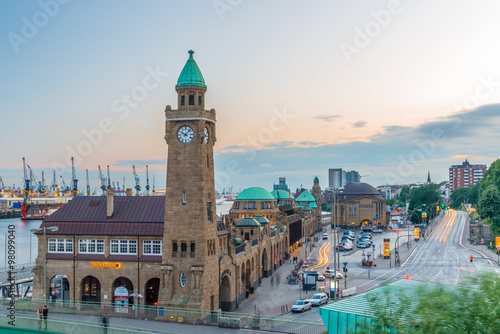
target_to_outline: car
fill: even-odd
[[[363,248],[361,249],[368,248],[370,247],[370,244],[367,242],[358,242],[356,246],[358,247],[356,248]]]
[[[361,237],[368,237],[372,238],[372,234],[370,233],[369,233],[363,232],[365,233],[361,233],[358,237],[358,238]]]
[[[381,229],[375,229],[374,228],[373,233],[378,233],[378,234],[383,232],[383,230]]]
[[[312,306],[319,306],[328,302],[328,296],[324,293],[317,293],[312,296],[310,300]]]
[[[322,274],[318,274],[317,279],[317,281],[324,281],[325,279],[325,278]]]
[[[354,237],[349,235],[345,235],[341,237],[343,238],[341,239],[345,239],[354,240]]]
[[[322,239],[328,239],[328,234],[326,233],[324,233],[322,237]]]
[[[338,270],[328,269],[323,272],[323,275],[328,278],[333,278],[335,274],[336,276],[336,278],[339,279],[344,277],[344,274]]]
[[[372,243],[373,243],[371,239],[365,238],[361,239],[358,240],[358,244],[361,243],[367,243],[370,247]]]
[[[346,238],[342,238],[340,242],[338,243],[353,243],[354,241],[350,239]]]
[[[291,307],[291,311],[294,312],[303,312],[311,309],[311,303],[309,299],[306,299],[302,300],[297,300],[295,304]]]
[[[340,251],[344,250],[349,251],[347,250],[352,250],[353,248],[353,244],[351,243],[341,243],[337,246],[337,250],[341,250]]]
[[[350,235],[354,236],[355,234],[355,232],[351,230],[346,230],[345,232],[344,230],[344,235]]]

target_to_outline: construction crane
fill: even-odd
[[[26,164],[25,159],[23,156],[23,160],[24,178],[24,186],[25,184],[24,191],[24,205],[29,204],[30,200],[30,193],[31,189],[30,186],[30,179],[28,179]]]
[[[45,182],[44,171],[42,171],[41,187],[40,191],[43,195],[46,191],[46,187]]]
[[[114,189],[111,187],[110,172],[109,165],[107,165],[107,178],[108,184],[107,189]]]
[[[149,188],[150,190],[149,180],[148,165],[146,165],[146,194],[149,195]]]
[[[76,177],[76,171],[74,165],[74,159],[75,158],[71,157],[72,167],[72,193],[73,197],[76,197],[78,194],[78,181]]]
[[[123,178],[122,189],[123,187],[123,191],[124,193],[126,189],[125,182],[125,178],[126,178],[124,174]]]
[[[136,195],[139,196],[140,196],[140,192],[141,188],[140,184],[140,180],[136,172],[135,165],[133,165],[133,174],[135,179],[135,183]]]
[[[154,196],[155,193],[155,175],[153,175],[153,185],[152,192]]]
[[[101,184],[101,189],[103,193],[103,196],[106,195],[106,180],[103,176],[101,170],[100,165],[98,165],[99,177]]]
[[[89,182],[89,176],[88,169],[86,169],[86,192],[87,196],[90,196],[91,194]]]
[[[57,187],[56,172],[54,169],[53,174],[53,179],[51,187],[52,188],[52,192],[55,196],[56,195]]]
[[[70,187],[66,185],[66,184],[63,177],[62,176],[61,174],[60,177],[62,184],[62,191],[66,197],[67,196],[70,195],[71,191]]]

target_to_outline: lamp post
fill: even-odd
[[[44,304],[46,301],[46,230],[52,231],[54,232],[58,230],[58,226],[55,226],[51,227],[45,227],[33,229],[30,230],[30,232],[38,232],[43,230],[43,250],[44,256],[43,271],[44,279],[43,290],[43,294]]]

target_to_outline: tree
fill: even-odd
[[[483,192],[486,188],[490,185],[495,185],[498,189],[500,186],[500,159],[496,159],[498,160],[494,161],[485,173],[483,178],[481,182],[481,186]]]
[[[463,187],[457,189],[453,191],[451,195],[450,194],[451,206],[454,208],[460,208],[461,204],[462,203],[466,202],[469,197],[470,193],[470,187]]]
[[[491,218],[497,216],[500,210],[500,192],[498,188],[494,185],[490,185],[482,192],[481,199],[481,213],[483,217]]]
[[[321,204],[322,206],[322,211],[327,211],[329,212],[333,211],[331,209],[331,205],[328,205],[327,203],[323,203]]]
[[[437,334],[446,333],[470,333],[487,334],[500,333],[500,295],[497,291],[500,287],[500,278],[495,272],[481,274],[477,277],[472,276],[459,287],[455,287],[435,285],[424,285],[420,288],[395,295],[385,294],[373,296],[367,299],[375,313],[374,321],[376,333],[396,333],[400,334],[411,333],[433,333]],[[367,328],[363,328],[363,324],[357,324],[357,332],[372,332]]]
[[[411,195],[409,207],[409,212],[422,205],[422,210],[427,206],[428,219],[431,219],[436,213],[436,208],[441,200],[440,187],[438,184],[427,184],[422,186],[413,188],[411,192]],[[410,218],[413,223],[419,223],[419,218],[417,214],[412,214]],[[430,205],[435,203],[435,205]]]

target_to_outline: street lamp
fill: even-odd
[[[44,260],[43,267],[44,275],[43,294],[44,304],[46,301],[46,230],[48,230],[54,232],[58,230],[58,226],[54,226],[52,227],[45,227],[33,229],[30,230],[32,233],[41,231],[43,230],[43,246]]]

